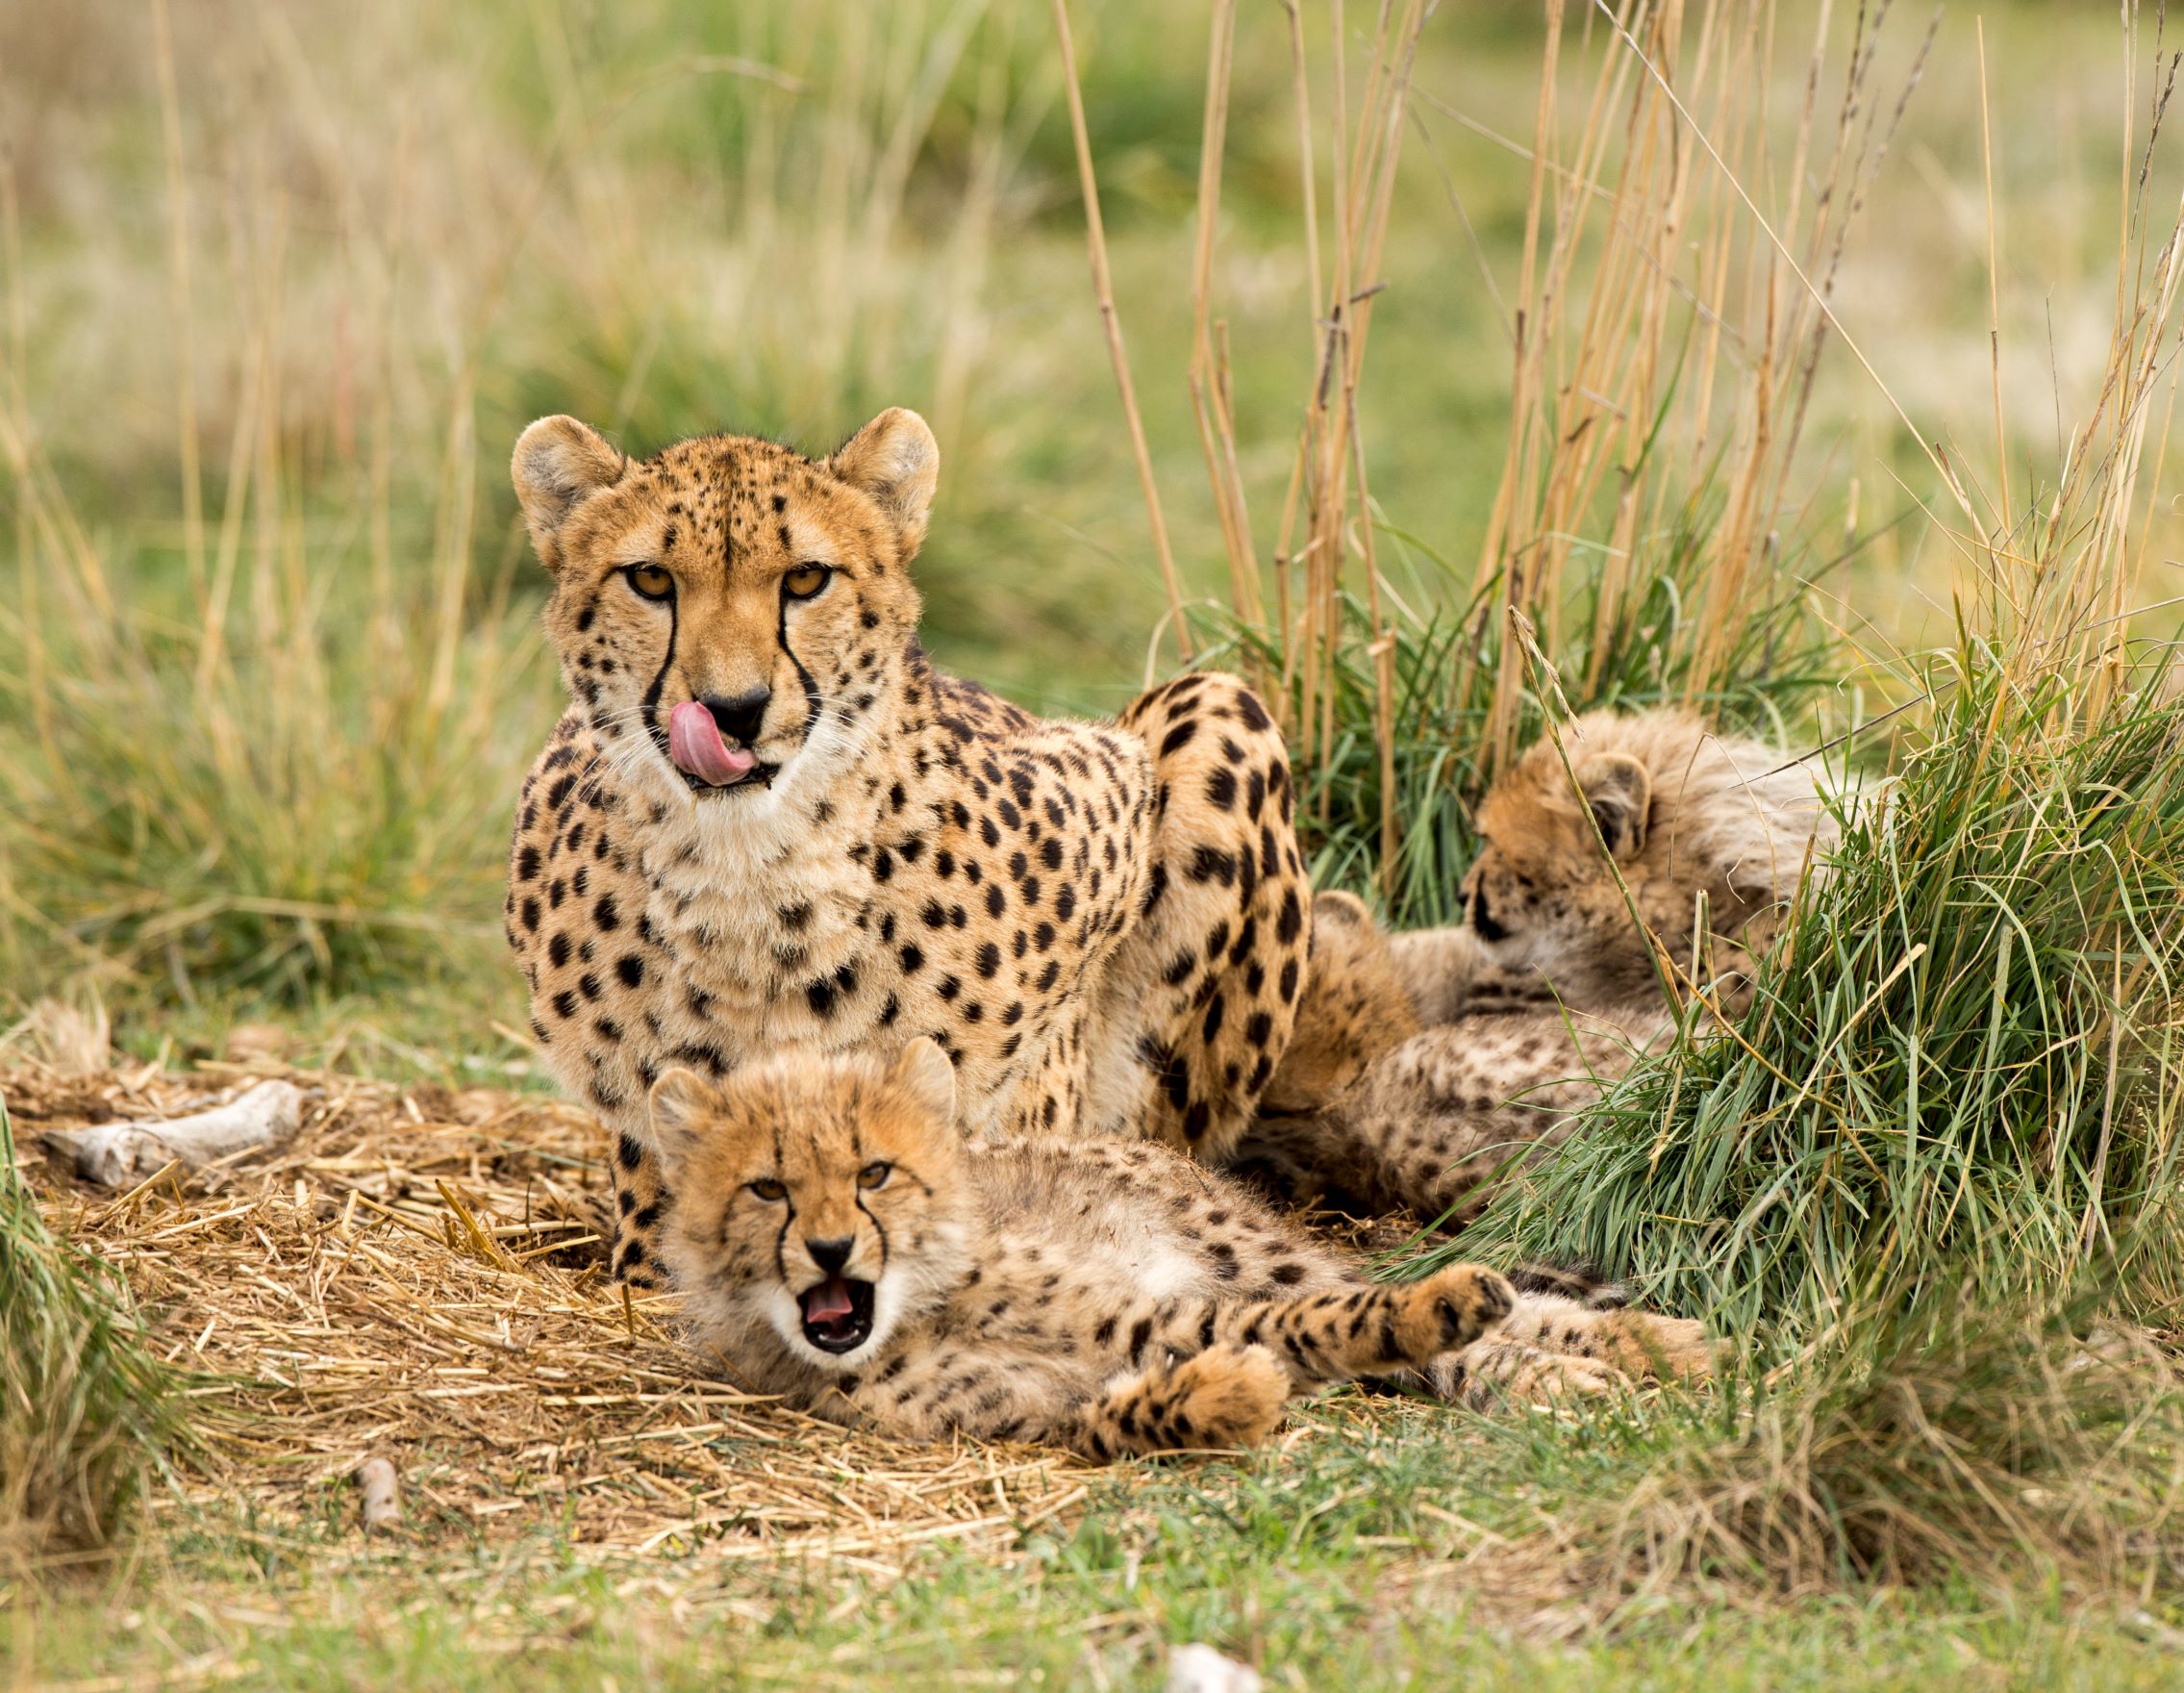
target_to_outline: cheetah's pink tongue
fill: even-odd
[[[670,714],[669,741],[671,757],[679,769],[701,781],[719,788],[735,784],[748,774],[757,762],[753,754],[745,748],[730,748],[724,741],[709,709],[692,699],[677,705]]]
[[[807,1291],[802,1297],[803,1315],[808,1323],[818,1324],[836,1322],[853,1315],[854,1306],[847,1281],[838,1276]]]

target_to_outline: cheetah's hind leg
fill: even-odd
[[[1544,1403],[1569,1396],[1626,1391],[1638,1380],[1704,1380],[1714,1373],[1713,1349],[1699,1322],[1628,1308],[1599,1308],[1555,1294],[1522,1293],[1499,1329],[1428,1371],[1428,1382],[1446,1397],[1478,1406],[1500,1399]]]
[[[1094,1131],[1148,1136],[1219,1165],[1243,1134],[1289,1044],[1304,987],[1310,942],[1310,889],[1293,829],[1293,787],[1279,729],[1248,687],[1233,676],[1193,672],[1140,697],[1119,718],[1120,726],[1143,738],[1152,754],[1157,797],[1147,884],[1135,920],[1103,973],[1092,1028],[1091,1105]]]

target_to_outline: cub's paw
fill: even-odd
[[[1511,1363],[1506,1377],[1498,1384],[1502,1398],[1513,1402],[1550,1406],[1567,1400],[1627,1392],[1633,1387],[1629,1376],[1601,1360],[1569,1354],[1536,1353]]]
[[[1714,1350],[1699,1321],[1669,1317],[1634,1310],[1623,1310],[1602,1317],[1595,1330],[1598,1356],[1627,1376],[1641,1379],[1695,1381],[1709,1378],[1715,1370]]]
[[[1168,1372],[1164,1384],[1168,1425],[1179,1446],[1251,1447],[1264,1443],[1280,1420],[1290,1387],[1290,1376],[1268,1347],[1253,1345],[1246,1347],[1216,1347],[1183,1361]]]
[[[1407,1359],[1418,1363],[1470,1345],[1508,1315],[1515,1304],[1515,1292],[1507,1278],[1492,1269],[1469,1264],[1445,1268],[1420,1280],[1393,1292],[1393,1334]]]

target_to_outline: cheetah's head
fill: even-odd
[[[525,430],[514,450],[513,478],[537,552],[555,579],[545,619],[566,682],[618,770],[737,808],[765,807],[769,789],[818,784],[858,758],[914,638],[920,602],[907,571],[923,535],[939,465],[934,436],[916,414],[895,408],[880,415],[831,456],[816,461],[764,439],[718,435],[682,442],[640,463],[627,458],[571,417],[543,417]]]
[[[661,1076],[650,1093],[651,1124],[674,1200],[665,1228],[665,1254],[697,1338],[731,1353],[769,1331],[797,1361],[831,1369],[853,1368],[876,1354],[898,1325],[940,1301],[966,1270],[967,1226],[954,1118],[954,1073],[938,1044],[919,1037],[889,1062],[866,1054],[796,1054],[742,1069],[716,1085],[680,1069]]]
[[[1564,730],[1562,751],[1546,739],[1529,748],[1490,789],[1477,816],[1484,846],[1461,887],[1465,916],[1486,957],[1506,969],[1537,973],[1572,1005],[1595,1008],[1650,998],[1659,987],[1650,945],[1633,920],[1633,912],[1692,969],[1694,942],[1733,963],[1732,948],[1765,943],[1810,861],[1818,868],[1838,828],[1813,771],[1757,742],[1720,736],[1688,712],[1657,710],[1631,714],[1591,712]]]

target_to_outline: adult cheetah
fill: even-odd
[[[534,422],[516,443],[512,475],[538,555],[554,579],[543,619],[573,699],[524,783],[512,847],[505,930],[531,989],[534,1031],[557,1078],[598,1111],[615,1136],[615,1274],[653,1285],[659,1227],[672,1200],[646,1128],[645,1091],[672,1064],[716,1077],[787,1049],[890,1049],[929,1035],[953,1062],[966,1130],[1057,1135],[1142,1133],[1218,1161],[1240,1138],[1290,1036],[1307,965],[1310,895],[1292,826],[1293,784],[1278,729],[1250,691],[1230,675],[1190,674],[1142,695],[1110,724],[1038,719],[934,667],[916,644],[919,597],[910,574],[938,478],[938,447],[922,418],[894,408],[822,459],[747,436],[699,437],[636,462],[566,416]]]

